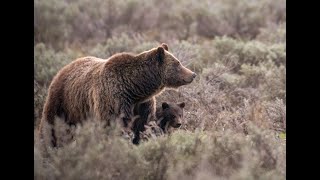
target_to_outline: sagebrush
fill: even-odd
[[[286,0],[264,0],[260,1],[242,0],[215,1],[211,0],[200,2],[194,0],[176,1],[98,0],[94,1],[84,0],[77,1],[71,0],[55,1],[36,0],[34,4],[34,126],[35,130],[34,161],[34,179],[191,179],[203,180],[208,179],[286,179]],[[81,126],[73,127],[75,142],[66,143],[64,147],[50,152],[50,158],[43,157],[36,132],[49,85],[53,77],[62,67],[78,57],[87,56],[94,56],[105,59],[116,53],[123,52],[139,53],[157,46],[162,42],[167,43],[172,53],[180,60],[182,64],[198,74],[193,83],[175,90],[167,90],[157,97],[157,104],[164,102],[185,102],[183,124],[178,130],[165,134],[150,128],[143,134],[143,142],[137,147],[130,142],[130,136],[125,136],[111,128],[104,129],[98,124],[88,122]]]

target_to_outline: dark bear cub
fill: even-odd
[[[181,125],[183,117],[183,110],[185,106],[185,103],[183,102],[175,104],[176,103],[171,103],[163,102],[161,107],[157,107],[156,112],[157,123],[164,133],[167,133],[170,127],[177,128],[179,128]]]
[[[152,134],[157,135],[155,136],[160,135],[164,133],[168,133],[170,128],[179,128],[182,124],[183,114],[183,110],[185,106],[185,102],[177,103],[173,103],[163,102],[162,105],[156,108],[156,121],[151,121],[146,124],[141,121],[142,118],[136,116],[135,120],[132,127],[133,130],[135,135],[133,139],[133,143],[135,144],[139,144],[140,138],[141,135],[143,139],[148,139],[148,137]],[[135,114],[140,114],[136,112],[135,112]]]

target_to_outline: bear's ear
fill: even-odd
[[[162,105],[162,109],[166,109],[169,108],[169,104],[165,102],[163,102]]]
[[[178,102],[178,106],[182,108],[186,107],[185,106],[185,103],[183,102],[179,103]]]
[[[164,62],[165,55],[165,51],[163,47],[161,46],[159,46],[156,50],[156,60],[160,62],[160,63]]]
[[[168,51],[168,45],[164,43],[161,44],[161,45],[164,49]]]

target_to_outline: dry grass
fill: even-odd
[[[155,1],[119,0],[95,1],[83,0],[47,1],[35,0],[35,45],[34,112],[35,116],[34,127],[38,125],[48,86],[59,69],[77,57],[90,55],[105,58],[115,53],[126,51],[138,53],[156,46],[163,42],[167,43],[171,52],[186,66],[196,72],[198,76],[192,84],[173,90],[167,90],[157,97],[158,105],[165,101],[186,103],[183,126],[169,134],[163,134],[153,124],[143,135],[142,143],[137,147],[130,142],[131,136],[124,136],[113,128],[102,129],[101,124],[90,121],[82,126],[73,127],[72,131],[75,135],[76,142],[65,143],[67,127],[62,123],[57,125],[64,147],[50,151],[50,158],[44,158],[38,141],[35,136],[34,157],[34,179],[193,179],[201,180],[212,179],[286,179],[286,9],[285,0],[240,1],[234,0],[206,1],[202,3],[193,0],[179,1]]]
[[[35,179],[179,179],[177,178],[189,179],[285,179],[285,141],[277,136],[274,131],[260,129],[250,123],[247,129],[247,135],[230,130],[208,131],[197,131],[193,132],[184,130],[178,130],[169,135],[163,135],[156,138],[152,138],[138,146],[133,145],[129,140],[120,136],[112,130],[106,130],[91,121],[82,127],[77,129],[74,143],[68,144],[62,148],[51,151],[51,159],[43,159],[37,146],[35,146]]]

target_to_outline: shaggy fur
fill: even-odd
[[[46,144],[52,146],[57,146],[54,125],[56,117],[63,118],[67,124],[72,125],[79,123],[88,118],[105,121],[107,125],[119,119],[116,123],[127,129],[131,129],[133,115],[140,115],[140,124],[146,124],[148,117],[154,117],[155,96],[159,94],[166,87],[174,88],[191,83],[197,74],[186,68],[169,52],[166,43],[160,46],[136,55],[128,53],[122,53],[116,54],[105,60],[94,57],[84,57],[76,60],[67,65],[59,71],[52,81],[49,87],[48,94],[44,107],[40,127],[40,137],[47,140]],[[143,130],[142,126],[133,126],[134,131],[137,132]],[[42,128],[46,122],[52,128]],[[46,134],[49,138],[43,138]]]

